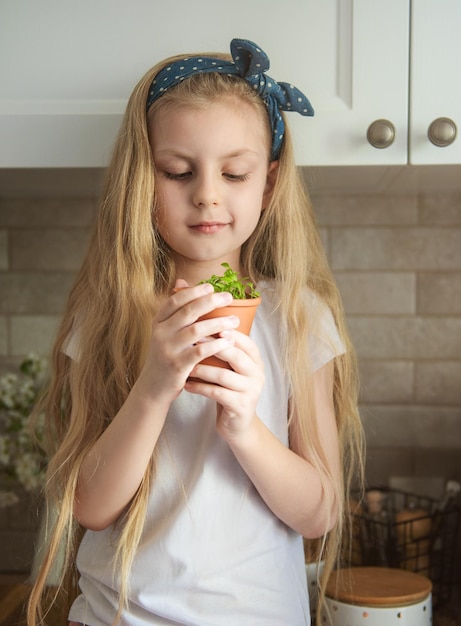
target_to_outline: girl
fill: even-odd
[[[291,141],[282,109],[313,115],[309,102],[297,89],[264,75],[269,66],[266,54],[250,41],[232,40],[231,54],[171,58],[149,71],[132,93],[111,163],[94,236],[70,298],[54,351],[54,376],[45,404],[52,438],[58,445],[49,466],[47,492],[49,504],[58,509],[58,520],[28,606],[29,625],[43,622],[39,599],[59,547],[65,544],[67,569],[71,567],[76,547],[80,592],[70,610],[71,624],[143,626],[158,624],[300,626],[310,623],[302,537],[323,539],[327,575],[338,552],[344,505],[352,475],[361,460],[361,428],[357,411],[355,369],[341,305],[295,165]],[[256,283],[262,297],[250,338],[240,333],[234,316],[201,321],[200,316],[228,302],[228,294],[213,293],[210,285],[196,283],[220,271],[223,261]],[[214,354],[231,365],[229,369],[200,364],[201,359]],[[78,527],[86,529],[80,544],[75,531]]]

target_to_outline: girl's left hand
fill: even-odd
[[[231,442],[243,435],[251,426],[256,416],[256,408],[264,383],[263,363],[256,344],[249,336],[237,331],[224,331],[233,339],[233,345],[215,355],[228,362],[232,369],[200,364],[196,365],[191,372],[190,376],[201,380],[189,380],[184,387],[187,391],[205,396],[217,402],[217,430],[224,439]]]

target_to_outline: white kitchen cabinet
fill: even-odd
[[[461,51],[461,0],[412,0],[411,34],[410,115],[409,135],[410,139],[409,162],[413,164],[434,164],[461,163],[461,73],[460,69]],[[436,134],[432,143],[427,136],[432,123]]]
[[[227,50],[232,37],[248,38],[260,44],[271,59],[270,75],[275,79],[295,83],[310,99],[317,113],[314,119],[288,114],[294,136],[297,161],[300,165],[381,165],[408,163],[410,0],[289,0],[284,3],[273,0],[234,0],[231,4],[214,0],[177,0],[173,3],[150,0],[81,0],[77,3],[65,0],[3,0],[0,6],[0,167],[100,167],[106,165],[127,99],[136,82],[148,68],[166,56],[180,52]],[[391,121],[395,130],[395,140],[386,150],[372,147],[367,139],[367,128],[379,118]],[[442,6],[455,0],[413,0],[414,4]]]

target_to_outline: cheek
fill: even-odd
[[[153,221],[159,230],[160,231],[167,227],[169,217],[171,218],[173,212],[171,208],[172,207],[176,206],[176,204],[171,198],[171,193],[168,193],[160,183],[156,188],[156,209],[153,215]]]
[[[164,213],[171,214],[176,210],[184,203],[182,190],[179,186],[163,185],[158,185],[156,190],[157,204]]]
[[[154,223],[157,230],[163,239],[168,243],[171,236],[172,228],[174,224],[174,219],[171,219],[167,212],[162,209],[160,209],[154,217]]]
[[[265,181],[261,181],[261,184],[259,184],[257,189],[254,190],[253,194],[253,198],[254,204],[262,208],[264,208],[265,195],[266,186]]]
[[[157,205],[152,217],[153,224],[156,229],[165,240],[166,236],[169,229],[168,226],[168,213],[165,205],[164,198],[159,196],[157,200]]]

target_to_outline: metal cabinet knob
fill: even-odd
[[[395,136],[395,127],[389,120],[383,119],[378,119],[370,124],[367,131],[367,141],[374,147],[380,149],[387,148],[394,142]]]
[[[453,143],[457,135],[457,127],[454,121],[448,118],[442,117],[434,120],[430,125],[428,129],[428,137],[432,144],[438,147],[445,147]]]

